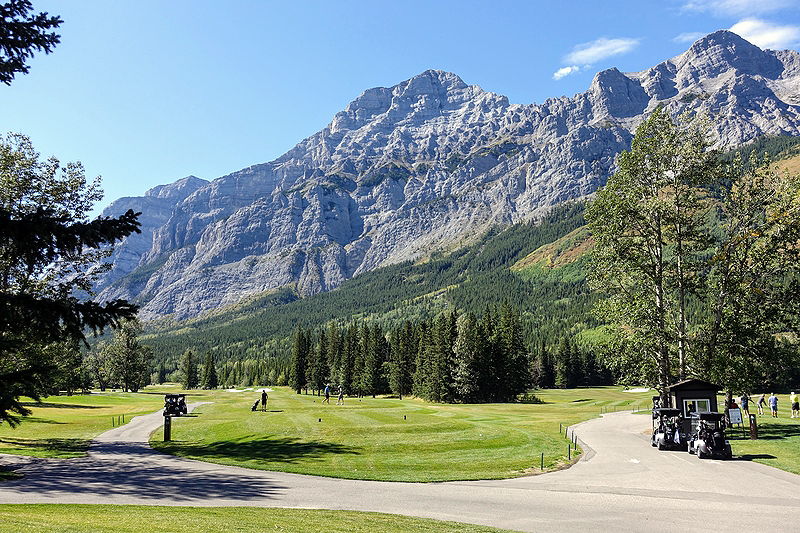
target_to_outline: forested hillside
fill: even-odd
[[[190,349],[202,360],[204,354],[212,353],[220,372],[220,383],[241,384],[288,382],[290,361],[299,326],[315,341],[333,324],[341,330],[366,325],[379,328],[388,335],[408,324],[430,323],[445,311],[484,316],[488,308],[508,304],[519,313],[524,346],[532,358],[533,381],[547,385],[582,382],[581,376],[567,373],[556,377],[556,355],[565,351],[585,366],[594,364],[587,341],[597,324],[590,311],[598,296],[589,292],[583,269],[585,253],[592,245],[584,224],[582,203],[561,205],[536,223],[526,223],[488,232],[476,244],[436,256],[424,263],[407,262],[368,272],[349,280],[335,290],[301,299],[292,286],[255,298],[234,308],[182,323],[163,320],[149,324],[144,342],[154,347],[155,363],[167,375],[177,369],[180,356]],[[736,150],[745,161],[753,150],[785,165],[793,165],[800,139],[769,136]],[[735,152],[724,156],[733,160]]]
[[[507,302],[520,312],[525,344],[531,352],[543,346],[553,346],[578,323],[581,329],[591,322],[589,311],[593,299],[583,279],[579,261],[565,266],[562,275],[511,268],[515,263],[540,247],[556,241],[583,225],[583,203],[560,206],[538,223],[519,224],[502,231],[491,231],[476,244],[421,264],[403,263],[363,274],[345,283],[336,290],[301,299],[290,287],[259,297],[235,309],[179,324],[164,322],[151,324],[143,342],[153,346],[156,365],[163,363],[168,372],[177,367],[178,359],[187,349],[199,354],[212,352],[218,365],[224,368],[227,363],[251,361],[250,366],[257,361],[260,369],[256,374],[284,371],[291,355],[293,338],[298,325],[311,330],[326,327],[331,321],[344,328],[352,323],[366,321],[388,332],[404,323],[429,320],[446,310],[482,315],[487,307]]]

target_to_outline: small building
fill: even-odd
[[[721,386],[700,380],[696,379],[689,379],[674,384],[667,387],[667,392],[669,396],[672,406],[681,410],[684,429],[686,433],[691,432],[691,425],[690,418],[692,413],[697,412],[717,412],[718,407],[717,398],[717,394],[722,388]]]

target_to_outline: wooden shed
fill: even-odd
[[[717,399],[717,394],[722,388],[721,386],[700,380],[696,379],[689,379],[674,384],[668,387],[667,390],[672,406],[681,410],[684,422],[685,430],[687,433],[691,431],[689,421],[692,412],[717,412],[718,408]]]
[[[691,412],[717,412],[718,407],[717,402],[717,394],[722,388],[721,386],[700,380],[696,379],[689,379],[670,385],[667,389],[671,402],[672,406],[681,410],[684,417],[688,417]]]

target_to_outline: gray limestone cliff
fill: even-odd
[[[763,134],[800,135],[800,53],[762,50],[729,31],[719,31],[696,42],[687,52],[643,72],[623,73],[614,68],[597,74],[587,92],[530,105],[510,104],[507,98],[465,83],[453,73],[428,71],[393,87],[368,89],[332,119],[329,125],[272,162],[252,166],[208,182],[191,177],[150,191],[144,198],[119,200],[108,208],[110,213],[133,207],[143,212],[144,234],[127,239],[115,252],[115,266],[98,287],[101,299],[126,298],[141,304],[144,320],[166,315],[181,319],[235,303],[244,297],[293,284],[302,296],[330,290],[356,274],[392,263],[423,258],[437,250],[450,250],[469,242],[493,225],[506,225],[536,217],[558,203],[591,195],[614,171],[615,155],[629,147],[636,126],[660,104],[677,114],[686,110],[705,111],[714,119],[714,135],[719,146],[735,146]]]

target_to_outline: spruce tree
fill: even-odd
[[[298,326],[296,333],[290,366],[289,383],[290,387],[298,393],[299,395],[307,383],[307,365],[309,356],[310,344],[308,337],[302,326]]]
[[[218,387],[219,383],[215,365],[214,357],[212,353],[208,352],[206,356],[203,375],[202,386],[205,389],[215,389]]]
[[[199,383],[197,365],[192,350],[187,350],[184,354],[181,360],[181,374],[183,379],[182,384],[184,390],[188,390],[197,388]]]

